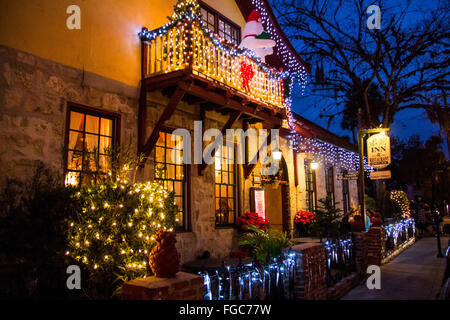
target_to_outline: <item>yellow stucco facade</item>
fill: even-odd
[[[0,44],[5,45],[47,59],[73,67],[87,71],[137,87],[140,79],[140,63],[141,59],[140,42],[137,34],[144,25],[150,30],[155,29],[168,22],[167,17],[171,15],[176,0],[43,0],[0,0]],[[231,0],[207,0],[203,1],[243,28],[245,21],[235,1]],[[65,12],[70,5],[78,5],[81,10],[81,29],[69,30],[65,24],[70,15]]]

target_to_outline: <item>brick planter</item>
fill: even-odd
[[[365,232],[352,232],[352,240],[354,245],[356,265],[357,269],[357,273],[365,273],[367,269],[369,263],[368,258],[369,246],[368,241],[369,235]]]
[[[380,266],[381,265],[386,252],[386,235],[385,231],[383,227],[371,227],[367,233],[368,239],[367,238],[368,248],[368,261],[369,265],[376,265]]]
[[[127,282],[123,284],[122,297],[123,300],[204,300],[204,294],[203,277],[193,274],[181,272],[178,272],[174,278],[162,278],[154,277],[135,279]]]
[[[296,262],[294,280],[294,296],[296,300],[324,300],[327,298],[326,275],[326,271],[325,248],[323,244],[319,243],[307,243],[293,246],[292,249],[296,254]]]

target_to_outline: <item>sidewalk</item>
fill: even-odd
[[[439,292],[445,270],[446,262],[446,258],[437,258],[437,242],[435,237],[428,237],[419,240],[386,265],[381,266],[381,289],[368,290],[365,282],[359,285],[342,298],[342,300],[434,300]],[[442,252],[444,255],[447,247],[448,238],[441,237]]]

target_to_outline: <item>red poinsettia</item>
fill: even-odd
[[[303,211],[301,210],[297,212],[294,218],[294,223],[297,224],[301,224],[305,225],[310,223],[314,221],[315,217],[315,213],[311,212]]]
[[[256,213],[251,212],[247,212],[242,216],[237,218],[236,220],[236,224],[241,230],[245,230],[249,224],[254,226],[262,230],[265,230],[266,228],[270,223],[269,219],[265,219],[261,217]]]

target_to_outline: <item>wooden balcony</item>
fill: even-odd
[[[169,27],[148,31],[144,28],[141,33],[142,53],[142,67],[141,98],[139,112],[139,150],[147,155],[151,152],[159,135],[159,131],[166,120],[170,118],[179,102],[183,100],[189,103],[198,103],[202,107],[200,117],[204,119],[204,110],[214,110],[230,116],[222,131],[228,129],[239,119],[246,119],[249,123],[256,122],[263,122],[266,128],[277,128],[281,127],[286,116],[282,72],[264,64],[259,63],[253,58],[242,54],[242,50],[225,43],[208,32],[203,30],[198,21],[186,20]],[[145,130],[146,108],[146,100],[147,92],[158,90],[169,97],[169,101],[155,127],[148,138]],[[253,76],[246,87],[243,83],[241,73],[242,64],[253,70]]]
[[[267,65],[258,64],[256,60],[247,56],[238,54],[240,50],[208,34],[199,26],[197,21],[188,21],[188,22],[176,24],[162,34],[160,29],[149,32],[149,34],[158,35],[143,39],[142,66],[142,79],[148,79],[147,84],[156,83],[163,79],[170,79],[170,76],[162,77],[161,76],[183,70],[186,75],[191,75],[203,80],[208,81],[233,91],[259,104],[273,108],[277,112],[284,108],[284,100],[283,79],[281,79],[281,72]],[[253,76],[245,88],[241,76],[242,63],[253,71]]]

